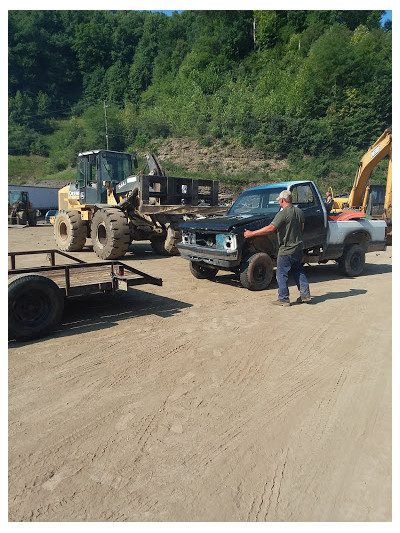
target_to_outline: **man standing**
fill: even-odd
[[[277,231],[279,248],[277,260],[277,269],[276,274],[278,285],[278,300],[271,303],[275,305],[286,306],[290,306],[288,283],[288,275],[291,270],[300,293],[300,297],[296,301],[298,303],[309,302],[311,299],[308,281],[302,267],[303,247],[302,233],[304,226],[304,214],[298,207],[292,205],[292,195],[290,191],[284,189],[279,196],[279,204],[281,209],[269,225],[255,231],[245,230],[244,237],[248,238],[265,235]]]

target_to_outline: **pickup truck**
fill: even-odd
[[[362,212],[345,210],[341,213],[328,214],[321,193],[312,181],[291,181],[259,186],[247,190],[241,194],[226,214],[222,216],[192,220],[181,223],[182,241],[177,246],[181,256],[190,261],[190,270],[197,279],[213,279],[219,270],[230,271],[238,274],[242,286],[250,290],[262,290],[268,287],[272,279],[278,251],[277,233],[245,239],[243,233],[245,229],[255,230],[270,224],[280,208],[278,198],[281,191],[288,190],[292,191],[293,204],[301,208],[305,216],[305,223],[303,235],[304,247],[303,263],[326,263],[331,260],[338,262],[339,272],[350,277],[360,275],[364,269],[366,252],[387,249],[385,236],[386,224],[383,220],[368,220]]]

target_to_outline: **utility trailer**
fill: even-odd
[[[162,279],[154,277],[117,260],[111,261],[103,261],[88,263],[69,254],[56,250],[37,250],[35,251],[9,252],[11,267],[8,271],[8,329],[9,339],[26,340],[37,338],[45,335],[60,324],[63,313],[65,299],[78,296],[83,296],[91,294],[113,292],[120,290],[127,291],[129,287],[147,284],[162,286]],[[17,268],[15,263],[18,256],[45,254],[49,266]],[[59,255],[73,262],[66,264],[56,264],[56,259]]]

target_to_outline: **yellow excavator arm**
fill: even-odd
[[[390,153],[390,158],[388,174],[387,191],[388,193],[389,185],[389,169],[390,171],[390,198],[391,196],[391,159],[392,137],[390,130],[386,129],[378,139],[368,150],[361,159],[358,166],[354,182],[348,201],[348,206],[351,208],[361,208],[363,204],[364,195],[368,180],[375,166],[385,157]]]

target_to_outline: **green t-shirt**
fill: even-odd
[[[305,219],[304,215],[301,209],[296,206],[289,205],[277,213],[271,224],[277,228],[278,241],[279,245],[279,255],[289,255],[303,250],[302,229]]]

